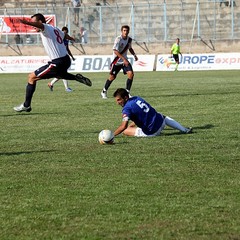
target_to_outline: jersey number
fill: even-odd
[[[138,106],[142,109],[143,109],[144,112],[148,112],[149,110],[149,108],[147,104],[143,102],[142,102],[139,100],[136,102]]]
[[[61,37],[59,33],[59,30],[58,32],[55,28],[54,31],[54,32],[57,38],[56,39],[58,43],[62,44],[63,43],[63,39]]]

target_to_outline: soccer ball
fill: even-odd
[[[112,131],[107,129],[102,130],[99,134],[98,139],[100,144],[113,144],[114,140],[114,135]]]

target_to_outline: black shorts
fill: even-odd
[[[128,66],[123,65],[125,64],[116,65],[112,65],[112,68],[110,70],[110,74],[116,76],[117,76],[117,75],[122,68],[124,75],[128,73],[126,72],[132,71],[133,73],[133,69],[131,64],[129,62]]]
[[[74,9],[74,13],[77,14],[79,14],[80,10],[80,8],[79,7],[75,7]]]
[[[173,54],[173,59],[174,57],[175,62],[179,62],[179,55],[177,54]]]
[[[64,78],[64,76],[66,76],[67,71],[71,64],[71,60],[68,54],[64,57],[58,58],[48,62],[48,64],[41,67],[34,72],[36,76],[42,79],[47,79],[56,77],[57,78]]]

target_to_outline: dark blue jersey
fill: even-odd
[[[162,124],[164,119],[162,115],[155,110],[152,106],[143,99],[141,97],[135,96],[136,97],[129,98],[129,99],[124,106],[122,110],[122,113],[123,121],[130,120],[131,120],[140,128],[141,128],[144,133],[148,135],[153,134],[160,128]]]
[[[64,41],[64,45],[67,47],[69,44],[69,40],[67,39],[62,40]]]

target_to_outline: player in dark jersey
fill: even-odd
[[[102,91],[101,95],[103,99],[107,99],[107,91],[113,81],[116,77],[122,68],[124,74],[127,74],[126,89],[129,93],[132,85],[134,74],[133,69],[131,64],[128,60],[127,55],[128,49],[130,52],[134,57],[135,61],[139,60],[138,59],[132,47],[132,40],[133,39],[128,36],[130,29],[129,25],[125,25],[121,27],[121,35],[116,38],[114,43],[113,50],[113,60],[110,67],[110,72],[109,77],[106,81]]]
[[[126,89],[120,88],[115,91],[113,95],[116,101],[116,103],[123,107],[122,112],[122,123],[114,132],[115,137],[121,133],[128,136],[145,137],[151,137],[160,135],[161,131],[163,130],[166,125],[170,127],[178,130],[184,133],[191,133],[193,128],[188,128],[184,127],[179,123],[173,119],[158,112],[148,103],[142,98],[138,96],[136,96],[129,98],[129,95]],[[129,122],[131,119],[132,123],[130,125]]]

